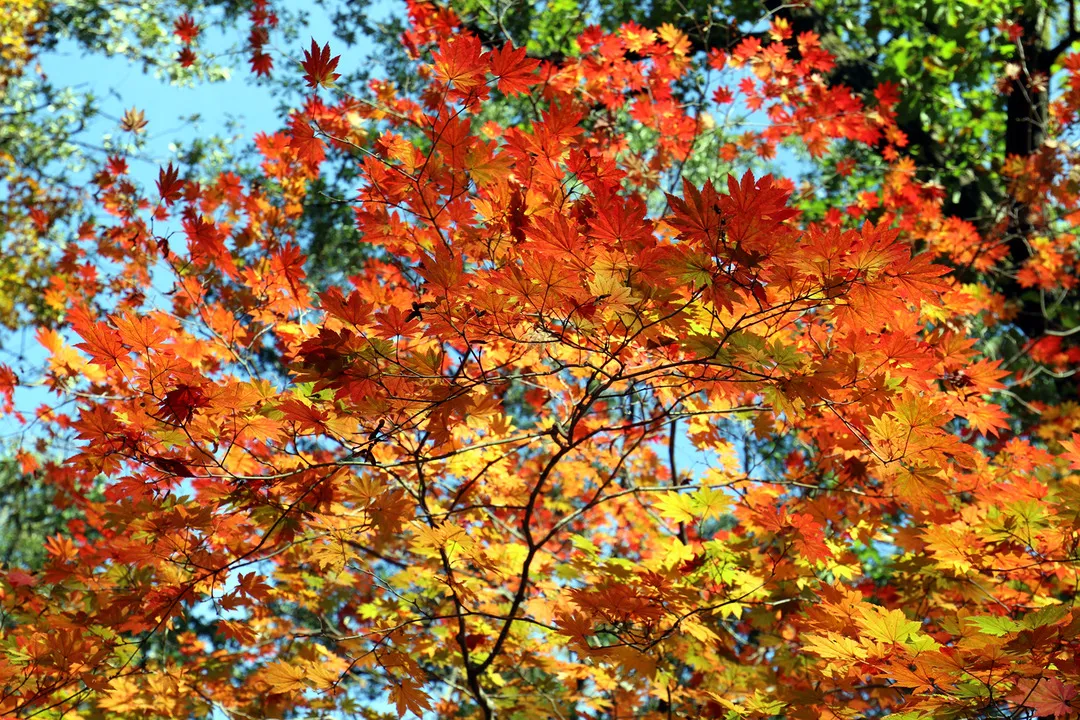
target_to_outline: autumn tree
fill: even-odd
[[[479,36],[447,8],[415,3],[402,41],[420,85],[413,91],[384,79],[353,86],[330,45],[312,40],[293,71],[309,91],[276,133],[257,135],[258,177],[196,179],[167,164],[152,185],[137,182],[122,156],[111,156],[93,180],[104,221],[69,241],[55,276],[64,296],[63,321],[36,329],[54,402],[32,410],[12,407],[13,373],[0,371],[5,412],[33,427],[42,443],[75,443],[67,461],[36,469],[75,516],[43,544],[47,559],[37,568],[7,566],[0,576],[0,713],[7,716],[304,717],[315,714],[471,717],[1071,717],[1080,712],[1076,597],[1080,457],[1074,409],[1059,404],[1032,420],[1008,416],[995,401],[1025,381],[993,359],[977,334],[995,299],[938,262],[944,241],[933,233],[941,198],[905,168],[899,87],[882,82],[866,97],[828,79],[836,58],[815,38],[774,17],[762,41],[704,55],[675,24],[585,28],[566,57],[533,59],[525,48]],[[782,140],[822,157],[839,145],[879,149],[895,163],[877,196],[850,179],[860,202],[812,210],[789,178],[718,170],[773,151]],[[299,241],[310,230],[308,196],[334,164],[352,164],[356,184],[345,203],[365,250],[341,281],[313,289]],[[762,126],[725,143],[713,106],[683,102],[682,87],[705,71],[731,74]],[[1057,110],[1067,119],[1080,98],[1066,93]],[[708,102],[731,104],[721,84]]]

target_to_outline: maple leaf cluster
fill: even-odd
[[[183,67],[190,67],[198,60],[193,46],[201,30],[193,17],[189,13],[185,13],[174,21],[174,33],[184,46],[178,55],[177,62]]]
[[[73,441],[78,451],[38,469],[81,516],[44,544],[49,559],[42,571],[0,570],[0,714],[18,716],[66,706],[87,713],[280,717],[288,713],[347,711],[384,692],[400,715],[551,717],[555,716],[734,717],[1077,715],[1079,620],[1073,611],[1080,481],[1075,419],[1066,412],[1027,434],[994,402],[1011,377],[967,332],[965,290],[929,252],[914,253],[910,233],[946,226],[911,211],[937,202],[903,172],[894,87],[878,88],[876,109],[820,78],[833,61],[817,40],[773,22],[769,46],[744,41],[726,57],[698,58],[675,27],[587,29],[573,58],[541,62],[509,44],[489,49],[445,10],[414,2],[404,40],[424,85],[413,95],[377,80],[357,97],[333,87],[339,58],[313,40],[303,64],[311,94],[276,133],[257,135],[258,181],[225,172],[202,182],[162,167],[155,188],[140,188],[117,156],[94,178],[106,223],[85,226],[65,250],[45,301],[65,310],[62,326],[37,329],[49,361],[41,382],[57,400],[31,417],[54,442]],[[813,222],[792,206],[791,183],[749,172],[671,185],[701,138],[702,116],[676,99],[675,88],[695,62],[750,68],[742,89],[771,119],[749,148],[799,136],[815,154],[838,140],[884,147],[899,159],[882,217],[850,227],[831,213]],[[370,251],[339,285],[313,291],[297,235],[308,191],[329,158],[356,163],[355,225]],[[254,4],[253,71],[269,72],[263,31],[275,23],[264,2]],[[8,414],[19,377],[0,366],[0,403]],[[520,118],[489,111],[520,102]]]

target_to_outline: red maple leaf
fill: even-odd
[[[290,138],[289,145],[295,150],[297,158],[309,165],[315,166],[322,162],[325,157],[325,145],[321,139],[315,135],[315,131],[307,118],[300,114],[295,114],[290,118],[289,129]]]
[[[1050,679],[1024,680],[1017,684],[1017,690],[1008,699],[1024,706],[1034,709],[1036,715],[1046,717],[1066,717],[1076,712],[1077,687],[1071,684],[1067,684],[1056,678]]]
[[[22,586],[26,587],[33,586],[36,581],[34,577],[21,569],[13,569],[7,572],[6,581],[14,587],[18,587]]]
[[[174,33],[184,44],[192,44],[200,32],[200,28],[195,22],[190,14],[185,13],[176,19],[174,23]]]
[[[0,412],[9,413],[14,409],[14,394],[16,386],[19,384],[19,378],[12,368],[6,365],[0,365]]]
[[[145,459],[155,467],[166,474],[178,477],[194,477],[194,475],[188,467],[182,461],[172,458],[150,456]]]
[[[725,104],[733,102],[734,96],[731,90],[725,86],[720,86],[716,88],[712,97],[713,101],[718,104]]]
[[[273,66],[273,59],[270,55],[263,53],[260,49],[254,51],[250,59],[251,68],[254,73],[259,76],[269,76]]]
[[[197,61],[197,54],[189,47],[184,47],[177,56],[177,62],[183,67],[190,67]]]
[[[178,170],[170,163],[167,168],[163,168],[159,170],[159,178],[157,182],[157,186],[160,197],[165,201],[166,205],[170,205],[180,199],[184,185],[184,181],[179,179],[179,175]]]
[[[334,72],[341,56],[331,57],[328,42],[321,49],[313,38],[310,50],[305,50],[302,65],[306,72],[304,78],[310,88],[331,86],[341,75]]]
[[[91,355],[93,362],[103,367],[112,367],[116,365],[126,364],[125,360],[130,350],[124,345],[119,332],[105,322],[94,320],[84,308],[73,308],[70,312],[70,325],[84,341],[75,345]]]
[[[539,60],[526,57],[526,50],[522,48],[515,49],[508,43],[501,48],[490,53],[491,73],[498,78],[497,88],[501,92],[510,96],[527,93],[530,87],[541,80],[535,71],[539,66]]]
[[[689,182],[684,180],[684,188],[683,198],[668,194],[668,200],[672,209],[672,215],[667,222],[682,234],[696,239],[705,240],[716,238],[720,231],[722,218],[719,209],[719,196],[711,182],[706,182],[700,192]]]
[[[486,66],[487,54],[483,53],[479,39],[471,35],[458,35],[450,41],[440,41],[439,50],[433,53],[433,57],[436,76],[447,85],[453,84],[456,89],[466,91],[486,83]]]
[[[118,156],[109,156],[106,165],[106,169],[109,174],[116,177],[126,174],[128,171],[128,166],[125,158]]]
[[[206,407],[209,403],[201,387],[184,384],[180,384],[166,394],[160,402],[160,411],[167,420],[182,425],[186,424],[193,416],[196,410]]]
[[[182,224],[187,240],[189,251],[194,262],[201,267],[213,265],[231,277],[236,275],[236,263],[226,244],[229,237],[228,231],[223,227],[188,208],[184,212],[184,218]]]

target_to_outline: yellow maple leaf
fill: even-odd
[[[898,609],[889,610],[876,606],[860,607],[861,618],[856,618],[856,622],[870,638],[887,643],[902,643],[906,642],[917,634],[921,627],[921,623],[914,621],[909,621],[903,612]]]
[[[662,495],[657,503],[658,508],[662,517],[678,522],[691,523],[695,521],[694,504],[691,495],[673,490]]]
[[[824,636],[818,635],[809,635],[805,636],[804,650],[805,649],[827,660],[844,660],[853,661],[866,658],[868,652],[858,642],[851,638],[831,632]]]
[[[597,298],[603,298],[603,308],[618,312],[625,312],[635,303],[639,300],[633,293],[631,289],[624,284],[621,276],[613,273],[599,272],[588,283],[590,292]]]
[[[330,664],[317,662],[313,662],[308,664],[306,671],[306,676],[318,690],[328,690],[334,687],[342,678],[342,672]]]
[[[98,702],[102,708],[118,713],[122,713],[137,710],[141,705],[138,698],[139,690],[137,683],[125,678],[116,678],[111,681],[105,694]]]
[[[671,49],[674,54],[678,56],[683,57],[689,54],[692,48],[688,38],[683,32],[670,23],[665,23],[659,28],[658,33],[660,37]]]
[[[306,674],[303,669],[280,660],[264,667],[260,674],[262,680],[267,683],[272,691],[278,693],[286,693],[303,690],[307,687],[305,680]]]
[[[718,518],[726,512],[730,505],[730,497],[721,490],[709,488],[701,488],[692,496],[692,500],[696,514],[703,519]]]
[[[424,710],[430,710],[431,708],[428,696],[422,691],[418,685],[409,678],[404,678],[400,684],[392,688],[390,692],[390,698],[396,705],[399,717],[404,717],[408,711],[419,717]]]

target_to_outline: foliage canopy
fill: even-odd
[[[1062,389],[1025,400],[1037,378],[1068,373],[1078,359],[1056,327],[1072,290],[1077,191],[1068,136],[1080,105],[1080,57],[1061,50],[1054,87],[1024,64],[971,86],[1043,87],[1045,124],[1001,166],[1001,217],[981,228],[949,212],[963,188],[923,174],[906,130],[917,85],[883,80],[860,88],[841,82],[836,55],[798,12],[730,10],[726,45],[661,16],[579,27],[559,15],[513,17],[506,43],[470,13],[412,1],[400,43],[414,84],[385,77],[360,85],[327,43],[312,39],[283,86],[305,88],[277,131],[253,138],[259,163],[247,173],[167,166],[142,184],[120,152],[109,155],[82,196],[94,212],[47,267],[46,314],[17,314],[47,356],[39,382],[55,400],[34,410],[15,406],[16,387],[31,381],[0,365],[1,407],[39,446],[20,450],[14,480],[31,477],[62,512],[40,526],[42,553],[10,554],[0,575],[0,715],[277,718],[326,716],[553,717],[1072,717],[1080,713],[1080,615],[1075,611],[1080,523],[1080,409]],[[344,272],[311,283],[304,247],[342,211],[362,246]],[[996,8],[971,9],[969,35],[1004,57],[1025,55],[1031,23],[1005,21],[991,38],[982,28]],[[257,41],[247,46],[256,74],[270,73],[272,8],[259,0],[246,9]],[[802,148],[820,188],[761,173],[760,166],[785,147]],[[941,39],[889,45],[889,68],[952,61]],[[1019,321],[1010,282],[1059,300],[1037,328]],[[182,46],[194,45],[200,19],[184,12],[172,21]],[[9,225],[4,242],[35,237],[35,227]],[[878,38],[845,22],[849,47]],[[962,155],[981,141],[960,137],[953,148]],[[35,219],[26,198],[7,211]],[[36,20],[18,30],[32,48]],[[1020,352],[1001,357],[1008,336]],[[1014,235],[1031,251],[1017,258]]]

